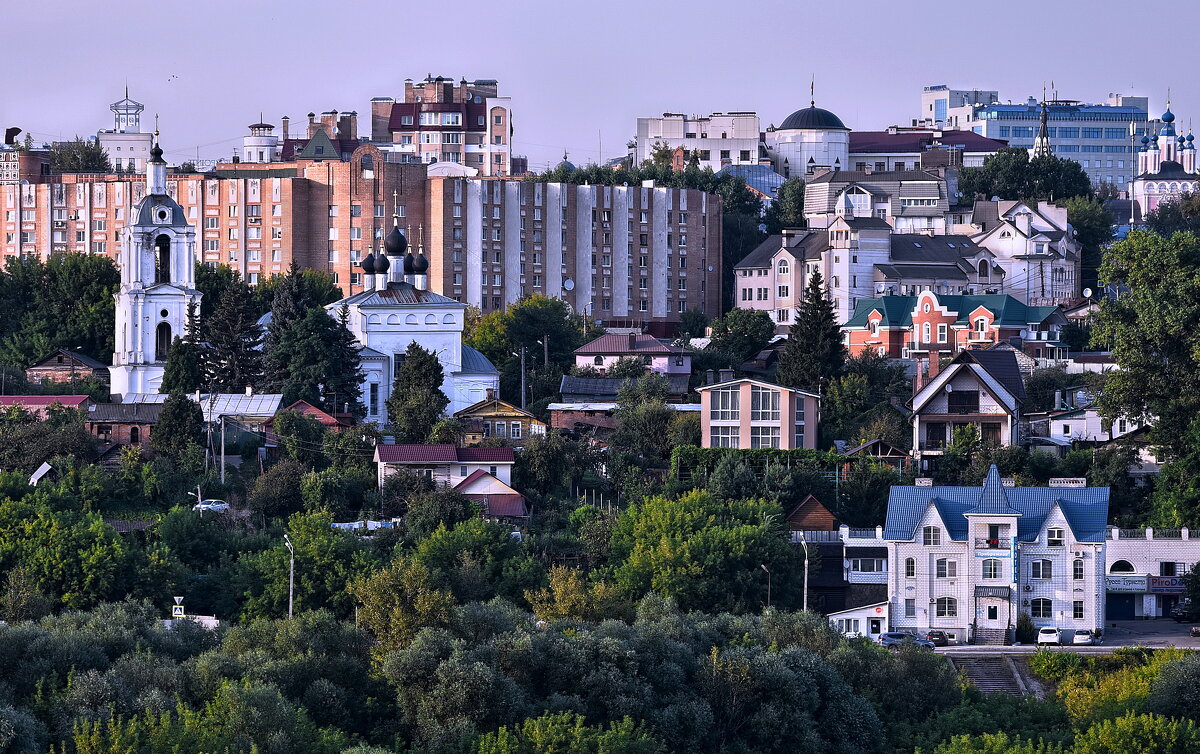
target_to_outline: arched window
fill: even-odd
[[[923,530],[923,542],[924,546],[940,546],[940,529],[935,526],[926,526]]]
[[[361,170],[365,173],[374,170],[374,157],[370,154],[364,154],[361,159]]]
[[[1000,559],[990,558],[984,560],[982,564],[982,577],[986,579],[992,579],[999,578],[1001,573],[1001,563]]]
[[[156,237],[154,244],[155,254],[155,284],[169,283],[171,279],[170,270],[170,239],[168,235],[163,234]]]
[[[1052,561],[1047,559],[1034,560],[1031,564],[1031,578],[1036,579],[1052,579]]]
[[[990,265],[987,260],[980,260],[978,264],[978,276],[981,278],[990,278]]]
[[[1032,600],[1031,605],[1031,617],[1038,619],[1045,619],[1053,617],[1053,605],[1052,600],[1045,598],[1037,598]]]
[[[925,343],[930,343],[932,334],[931,333],[931,323],[925,321],[922,325],[922,341]]]
[[[1073,580],[1084,580],[1084,563],[1082,559],[1076,559],[1073,561],[1072,576]]]
[[[604,362],[603,357],[598,355],[594,357],[593,362],[595,366],[602,366]]]
[[[437,323],[436,316],[431,314],[425,316],[425,325],[434,325]]]
[[[130,442],[132,445],[140,444],[140,428],[135,426],[131,427],[129,436]]]
[[[454,324],[455,322],[454,316],[451,314],[446,314],[443,318],[443,324]]]
[[[957,617],[957,599],[950,597],[941,597],[936,599],[936,617]]]
[[[415,325],[419,324],[416,315],[410,314],[405,317],[405,325]]]
[[[401,324],[399,315],[395,314],[389,314],[386,321],[388,325],[397,325]],[[371,316],[377,316],[376,314]]]
[[[155,361],[166,361],[168,353],[172,340],[172,335],[170,323],[165,322],[160,322],[156,328],[155,349]]]
[[[1110,568],[1110,573],[1130,573],[1134,572],[1134,567],[1128,560],[1119,560],[1114,562]]]
[[[957,574],[957,561],[946,558],[940,558],[935,562],[936,568],[936,578],[956,578]]]
[[[911,557],[905,559],[905,578],[915,578],[915,559]]]
[[[789,267],[788,263],[786,259],[781,259],[778,263],[777,268],[777,272],[779,276],[785,276],[789,274]]]
[[[988,320],[984,317],[980,317],[975,319],[975,330],[981,333],[986,332],[987,328],[987,324]]]
[[[368,325],[380,324],[381,322],[380,316],[377,314],[372,314],[368,316],[367,321]]]

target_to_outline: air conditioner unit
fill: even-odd
[[[1030,584],[1025,584],[1023,587],[1024,591],[1028,592],[1032,592],[1034,587]]]
[[[59,220],[57,221],[53,221],[53,228],[66,228],[66,222]]]
[[[1075,558],[1082,558],[1086,556],[1086,551],[1076,551],[1073,553]]]
[[[257,225],[261,223],[261,218],[257,217],[248,217],[248,223],[252,225]]]

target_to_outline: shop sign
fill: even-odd
[[[1182,594],[1185,590],[1182,577],[1176,576],[1148,576],[1149,592],[1159,594]]]
[[[1145,593],[1147,590],[1147,581],[1148,577],[1143,575],[1133,576],[1116,576],[1110,575],[1106,577],[1106,591],[1112,593]]]

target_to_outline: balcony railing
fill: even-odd
[[[995,539],[975,538],[975,549],[1009,550],[1010,546],[1009,541],[1005,538]]]

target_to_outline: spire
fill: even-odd
[[[398,191],[394,189],[393,192],[393,227],[399,227],[398,202]]]
[[[1004,484],[997,466],[993,463],[989,470],[983,486],[978,504],[967,513],[987,515],[1021,515],[1009,503]]]
[[[815,72],[810,81],[810,107],[815,107]]]
[[[166,195],[166,163],[163,157],[163,151],[159,142],[158,115],[155,114],[155,129],[153,133],[153,144],[150,152],[151,158],[146,162],[147,194],[152,195]]]
[[[1031,156],[1034,158],[1051,156],[1051,152],[1048,134],[1048,110],[1044,89],[1040,118],[1040,124],[1039,131],[1034,143]]]

